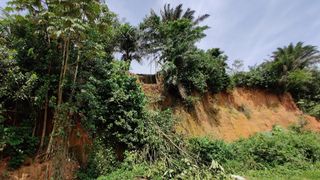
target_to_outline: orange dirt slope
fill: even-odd
[[[157,84],[141,84],[145,93],[149,98],[151,102],[151,108],[164,108],[171,107],[176,117],[180,120],[176,130],[188,136],[206,136],[219,139],[223,139],[229,141],[247,137],[256,133],[271,130],[273,126],[278,125],[284,127],[288,127],[292,125],[306,124],[305,127],[311,130],[320,131],[320,122],[313,117],[303,114],[297,107],[289,93],[278,95],[262,90],[256,90],[241,88],[236,88],[230,92],[214,94],[205,94],[196,101],[193,108],[189,109],[182,105],[182,103],[169,95],[163,95],[161,92],[162,87]]]

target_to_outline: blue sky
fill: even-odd
[[[111,10],[118,14],[121,21],[125,22],[129,22],[136,26],[153,8],[158,13],[165,3],[176,4],[183,3],[185,9],[189,7],[195,10],[199,15],[207,13],[211,15],[203,24],[209,25],[210,29],[206,31],[207,37],[197,44],[201,48],[206,49],[216,47],[221,48],[229,57],[230,62],[236,59],[240,59],[244,61],[246,66],[251,66],[259,63],[268,58],[272,52],[278,47],[286,46],[291,42],[295,43],[299,41],[318,46],[320,46],[320,0],[105,0]],[[141,73],[149,73],[154,72],[155,66],[150,67],[150,63],[146,62],[139,64],[134,62],[131,67],[131,71]],[[0,0],[0,6],[3,6],[5,0]]]

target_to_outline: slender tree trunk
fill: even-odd
[[[48,95],[49,96],[48,92],[49,90],[49,85],[51,84],[48,84],[45,100],[45,105],[44,110],[45,108],[44,115],[43,126],[42,130],[42,134],[40,143],[40,147],[39,150],[42,150],[44,143],[44,141],[46,133],[47,122],[48,116],[48,107],[49,99]],[[51,61],[48,68],[48,75],[50,78],[51,71]],[[49,78],[49,83],[50,81],[50,80]]]
[[[58,97],[57,106],[55,112],[53,124],[53,127],[48,145],[46,153],[48,158],[52,148],[54,137],[55,132],[56,134],[57,124],[57,118],[59,111],[59,107],[62,103],[63,87],[64,82],[66,73],[67,71],[67,65],[69,57],[69,44],[70,40],[68,39],[64,41],[63,59],[60,74],[60,76],[58,88]]]
[[[65,63],[66,59],[67,47],[67,39],[64,43],[63,58],[62,64],[61,67],[59,82],[58,89],[58,98],[57,105],[60,105],[62,102],[62,94],[63,84],[64,76],[63,78],[65,65],[66,61]]]
[[[47,122],[48,112],[48,92],[47,92],[45,100],[45,106],[44,117],[43,126],[41,139],[40,143],[40,147],[39,149],[41,150],[43,148],[44,142],[46,131]]]
[[[68,38],[67,42],[66,55],[65,59],[66,59],[64,64],[63,79],[64,81],[68,67],[69,53],[70,40]]]
[[[37,118],[35,118],[35,122],[32,134],[32,137],[36,136],[35,135],[35,133],[37,125]]]
[[[80,60],[80,50],[78,50],[76,64],[74,75],[73,79],[72,90],[69,98],[69,102],[71,102],[73,95],[74,95],[76,82],[78,72]]]
[[[79,67],[80,59],[80,50],[78,50],[76,62],[76,64],[73,80],[71,93],[69,99],[69,103],[73,102],[72,101],[73,96],[75,91],[75,88],[77,77]],[[66,124],[68,125],[67,128],[67,138],[70,134],[72,129],[71,128],[70,124]],[[69,143],[68,139],[66,139],[67,143],[66,142],[64,151],[65,151],[66,153],[69,148]]]

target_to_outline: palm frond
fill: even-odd
[[[183,6],[184,5],[180,4],[174,8],[171,7],[170,4],[165,4],[163,10],[160,10],[160,12],[161,18],[163,22],[168,21],[172,21],[180,19],[188,19],[192,21],[196,24],[197,24],[202,21],[209,17],[209,15],[208,14],[202,15],[195,19],[195,11],[188,8],[184,13],[182,8]]]

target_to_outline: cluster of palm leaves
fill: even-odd
[[[183,10],[183,4],[180,4],[174,8],[169,5],[171,4],[165,4],[163,10],[160,11],[161,17],[162,17],[162,21],[172,21],[180,19],[188,19],[194,22],[194,24],[197,24],[208,18],[210,16],[209,14],[205,14],[200,16],[196,18],[195,15],[195,10],[191,10],[189,7],[184,13]]]
[[[283,73],[286,74],[290,71],[294,71],[294,70],[307,68],[312,66],[315,65],[320,62],[320,56],[319,51],[318,51],[316,46],[308,45],[303,45],[303,42],[299,42],[295,45],[291,43],[289,45],[282,48],[278,48],[277,51],[273,52],[272,56],[276,62],[278,62],[282,64]]]

